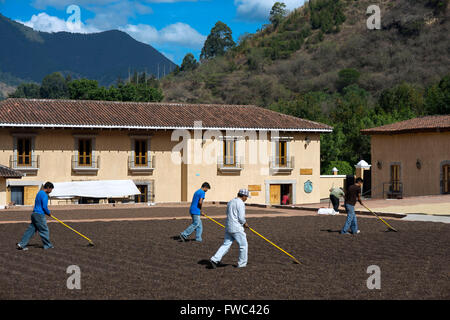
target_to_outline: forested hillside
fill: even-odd
[[[358,130],[428,114],[450,113],[450,54],[448,0],[357,0],[313,0],[289,14],[284,13],[282,5],[272,9],[271,22],[255,34],[249,34],[240,38],[239,43],[227,50],[224,54],[206,58],[199,63],[188,58],[180,69],[161,82],[166,101],[205,103],[254,104],[292,115],[329,124],[335,128],[334,133],[322,137],[322,172],[326,173],[334,165],[349,169],[361,159],[370,160],[370,137],[361,136]],[[381,10],[381,30],[369,30],[366,23],[371,14],[367,14],[368,6],[376,4]]]

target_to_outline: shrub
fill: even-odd
[[[337,168],[339,170],[338,174],[341,175],[353,175],[354,173],[354,168],[346,161],[331,161],[324,169],[322,172],[326,175],[332,175],[333,173],[333,168]]]
[[[347,68],[349,69],[344,69],[338,72],[338,79],[336,85],[339,91],[342,91],[344,88],[354,84],[357,84],[359,80],[360,74],[356,69]]]

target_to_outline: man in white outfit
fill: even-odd
[[[242,268],[246,267],[248,258],[248,247],[246,235],[243,228],[249,228],[245,218],[245,202],[249,197],[249,191],[245,189],[241,189],[239,192],[237,197],[230,201],[227,205],[227,216],[224,242],[215,255],[210,260],[211,268],[216,269],[225,254],[227,254],[234,241],[238,242],[239,250],[238,268]]]

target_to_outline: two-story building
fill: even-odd
[[[450,194],[450,115],[438,115],[412,119],[366,130],[362,130],[362,134],[371,136],[372,178],[372,198],[400,198],[404,197],[446,194]]]
[[[0,201],[18,204],[31,205],[40,186],[47,181],[60,182],[103,180],[133,180],[142,193],[130,201],[166,203],[190,201],[193,193],[206,181],[213,187],[207,195],[207,201],[227,201],[236,195],[236,190],[248,187],[252,194],[249,203],[280,204],[283,196],[288,194],[290,203],[311,203],[320,201],[320,134],[332,132],[332,128],[323,124],[297,118],[254,106],[181,104],[165,103],[144,103],[92,101],[8,99],[0,102],[0,163],[25,174],[20,180],[5,179],[5,195]],[[78,199],[82,203],[97,200],[89,199]]]

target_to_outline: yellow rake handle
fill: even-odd
[[[278,246],[251,228],[249,228],[251,231],[278,249],[293,259],[296,263],[301,264],[301,262],[300,262],[293,256]],[[204,216],[215,223],[224,228],[225,228],[225,226],[213,219],[208,216],[202,212],[203,216]]]
[[[211,218],[202,212],[203,217],[204,216],[218,225],[224,228],[226,227],[217,221]]]
[[[301,264],[301,262],[300,262],[293,256],[275,244],[254,230],[255,229],[249,228],[251,231],[269,243],[287,255],[293,259],[296,263]]]
[[[92,240],[80,233],[63,222],[54,216],[52,215],[49,216],[51,217],[60,223],[67,228],[76,233],[87,240],[91,243],[93,243]]]
[[[363,207],[370,211],[373,214],[380,220],[390,229],[396,232],[398,232],[398,230],[397,230],[388,224],[385,220],[380,217],[374,212],[370,209],[364,205],[363,206]]]

